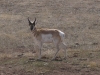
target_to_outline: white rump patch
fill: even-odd
[[[61,37],[62,42],[64,42],[65,37],[65,33],[59,30],[58,29],[59,34]]]
[[[59,30],[57,31],[59,31],[59,35],[63,37],[64,35],[65,37],[65,33]]]
[[[52,34],[42,34],[42,42],[47,43],[49,43],[53,41],[53,39]]]

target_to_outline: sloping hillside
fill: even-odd
[[[0,48],[15,48],[21,46],[27,45],[27,47],[33,43],[32,40],[32,36],[30,33],[29,27],[27,21],[27,17],[30,17],[33,21],[36,16],[37,20],[37,28],[42,28],[40,27],[47,28],[56,28],[61,30],[65,32],[66,36],[66,41],[67,45],[72,46],[76,44],[77,43],[82,46],[87,48],[87,45],[91,47],[88,48],[91,49],[93,45],[94,44],[98,45],[100,42],[99,43],[100,35],[100,20],[100,1],[98,0],[75,0],[77,1],[71,0],[35,0],[16,0],[18,1],[12,0],[7,1],[3,0],[0,0],[0,38]],[[26,44],[23,44],[24,43]]]
[[[100,0],[0,0],[0,75],[67,75],[100,75]],[[42,50],[42,60],[40,61],[36,61],[38,54],[38,48],[36,53],[32,53],[33,48],[34,50],[34,45],[33,36],[29,28],[28,22],[27,19],[29,16],[32,21],[36,18],[37,20],[36,28],[54,28],[62,30],[66,35],[65,42],[67,45],[67,60],[63,60],[64,51],[61,49],[57,56],[56,60],[54,61],[50,61],[52,56],[54,55],[55,49],[53,45],[51,44],[44,44]]]

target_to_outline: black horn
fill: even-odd
[[[33,23],[34,25],[35,27],[36,21],[36,17]]]
[[[30,26],[32,24],[30,20],[29,21],[29,17],[28,16],[28,21]]]

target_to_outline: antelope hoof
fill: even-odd
[[[52,58],[51,61],[54,61],[55,59],[56,58]]]
[[[41,59],[39,58],[37,59],[35,60],[37,61],[41,61]]]
[[[66,57],[62,58],[65,60],[66,60]]]

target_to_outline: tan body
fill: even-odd
[[[66,46],[64,42],[65,35],[64,32],[61,31],[57,29],[37,29],[34,24],[35,22],[34,20],[34,23],[31,23],[34,25],[33,28],[31,26],[31,30],[33,34],[35,45],[38,45],[38,47],[40,50],[39,58],[37,59],[41,59],[41,50],[43,43],[53,43],[55,46],[57,50],[53,58],[51,59],[55,59],[57,54],[59,50],[59,45],[63,45],[65,52],[65,59],[66,57]],[[30,21],[29,20],[29,22],[30,22]]]
[[[62,42],[61,38],[62,39],[60,36],[60,30],[54,29],[34,29],[33,34],[35,39],[36,39],[44,43],[52,43],[55,39],[59,42]],[[62,31],[62,36],[64,34]]]

